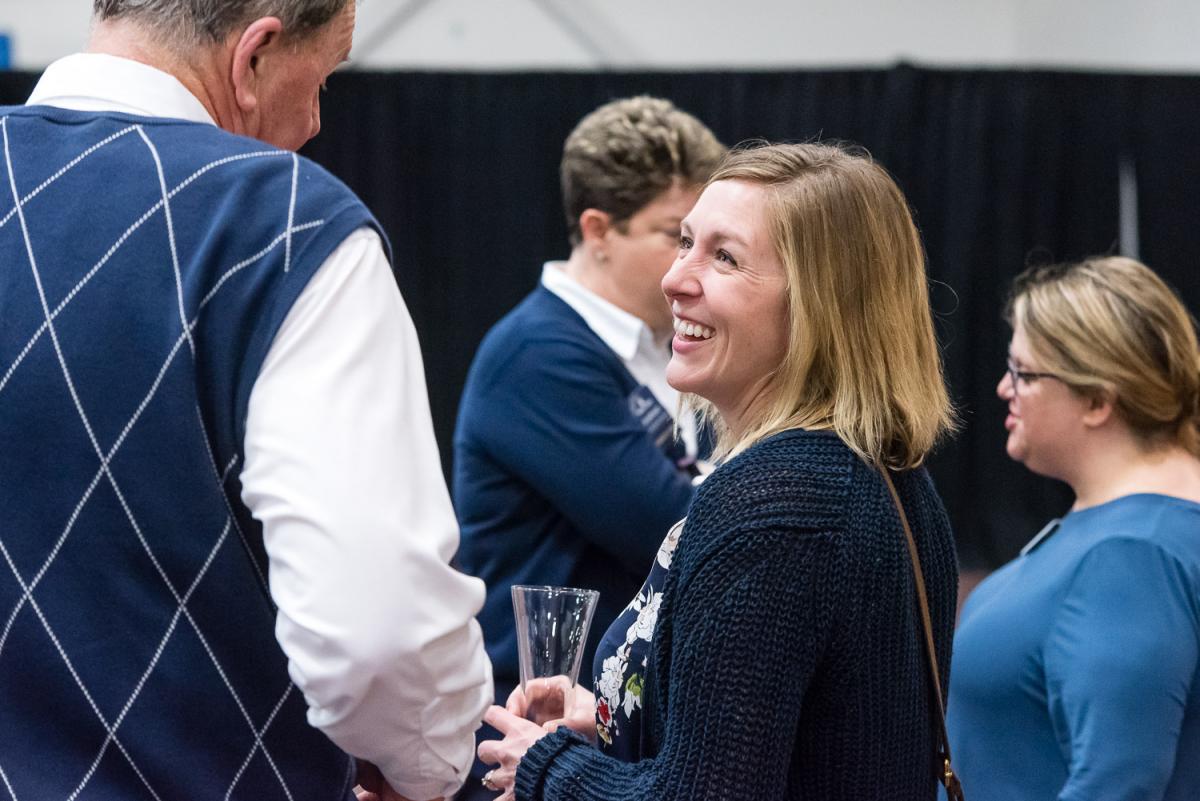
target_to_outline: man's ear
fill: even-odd
[[[253,112],[257,107],[259,86],[263,58],[270,55],[271,50],[279,47],[282,28],[282,22],[277,17],[263,17],[253,22],[242,31],[235,41],[231,66],[231,81],[234,88],[235,102],[243,113]]]
[[[580,216],[580,230],[583,242],[594,246],[600,245],[612,227],[612,216],[606,212],[591,208],[583,210]]]

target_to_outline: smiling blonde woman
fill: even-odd
[[[953,418],[942,379],[926,292],[923,250],[904,199],[886,172],[865,156],[829,145],[779,145],[740,150],[725,159],[682,224],[679,252],[662,285],[676,323],[668,379],[675,388],[702,399],[707,414],[721,426],[722,465],[701,485],[683,528],[668,535],[646,587],[630,606],[653,624],[649,636],[605,638],[617,647],[597,655],[615,670],[605,681],[642,711],[636,724],[613,731],[610,699],[552,733],[519,718],[521,699],[486,716],[507,737],[481,745],[480,756],[496,765],[491,782],[520,799],[934,799],[936,717],[904,524],[888,488],[894,481],[924,569],[934,649],[943,679],[948,666],[956,593],[956,568],[951,532],[940,500],[921,462]],[[603,731],[599,750],[586,741],[598,723]]]

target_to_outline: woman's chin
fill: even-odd
[[[678,357],[673,357],[671,362],[669,362],[665,373],[666,380],[669,386],[681,393],[687,393],[701,395],[700,387],[693,372],[680,364]]]

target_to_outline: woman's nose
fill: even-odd
[[[1003,374],[996,388],[996,393],[1002,400],[1009,401],[1015,393],[1015,387],[1013,386],[1011,374],[1006,370]]]
[[[688,258],[691,253],[685,253],[677,257],[661,281],[661,289],[668,299],[697,294],[699,289],[699,285],[696,279]]]

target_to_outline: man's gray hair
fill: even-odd
[[[287,35],[303,37],[323,27],[343,9],[351,0],[93,0],[94,18],[99,21],[123,18],[134,21],[179,44],[210,44],[222,41],[240,26],[262,17],[272,16],[279,18]]]

